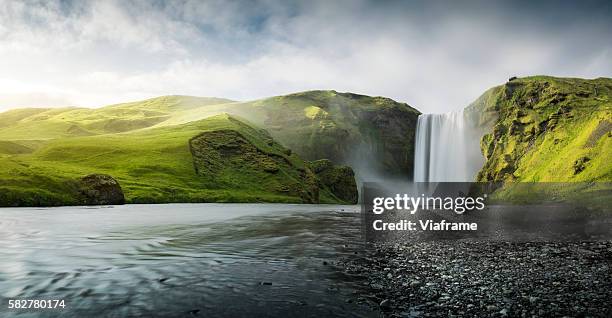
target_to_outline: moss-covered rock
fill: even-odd
[[[281,154],[261,149],[238,131],[231,130],[206,131],[188,141],[193,158],[195,172],[203,178],[219,187],[257,192],[270,192],[297,198],[304,203],[318,203],[319,192],[314,175],[307,169],[293,165],[291,161]],[[271,147],[279,147],[281,146],[272,142]]]
[[[199,175],[205,185],[235,191],[241,191],[255,193],[264,193],[294,198],[296,202],[309,203],[356,203],[357,192],[353,171],[348,167],[335,167],[328,161],[330,165],[320,168],[318,176],[313,172],[310,166],[294,153],[277,143],[265,130],[257,129],[233,117],[226,115],[227,120],[232,122],[233,128],[226,126],[222,128],[203,132],[189,140],[189,146],[193,159],[195,173]]]
[[[590,160],[590,158],[585,156],[578,159],[574,162],[574,174],[577,174],[581,172],[586,169],[586,165]]]
[[[321,188],[325,189],[335,197],[345,203],[356,204],[358,200],[358,194],[357,185],[355,179],[355,175],[351,167],[334,165],[329,159],[322,159],[308,163],[310,168],[316,174],[318,183]]]
[[[583,204],[595,208],[607,208],[612,197],[612,123],[612,78],[600,78],[591,80],[571,78],[559,78],[543,76],[514,79],[503,85],[492,88],[466,109],[473,117],[474,122],[486,131],[481,140],[481,149],[486,161],[476,179],[483,182],[500,181],[492,199],[528,203],[546,200],[566,200]]]
[[[536,77],[518,78],[488,91],[467,109],[480,115],[478,119],[481,125],[490,125],[492,129],[481,139],[481,147],[487,161],[477,176],[479,181],[565,182],[584,181],[612,181],[612,140],[610,136],[612,116],[612,79],[602,78],[591,80],[534,76]]]
[[[80,178],[79,183],[78,181],[79,186],[78,190],[80,195],[83,199],[82,203],[86,205],[110,205],[125,204],[125,199],[124,194],[118,181],[113,178],[112,176],[104,174],[91,174]]]

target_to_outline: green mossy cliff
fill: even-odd
[[[399,103],[385,97],[373,97],[349,93],[341,93],[334,91],[310,91],[265,99],[252,103],[253,108],[261,110],[261,117],[253,119],[261,126],[265,128],[281,143],[308,160],[330,159],[334,162],[349,165],[364,176],[370,171],[382,176],[410,178],[413,173],[414,147],[417,119],[420,112],[404,103]]]
[[[537,76],[515,79],[503,85],[490,89],[467,110],[479,109],[481,124],[491,124],[493,129],[481,139],[481,148],[487,162],[477,176],[478,181],[560,182],[591,181],[612,181],[612,93],[612,79],[602,78],[591,80]]]
[[[338,200],[351,203],[357,203],[358,199],[358,194],[357,185],[355,181],[355,174],[351,167],[334,165],[329,159],[322,159],[313,162],[309,162],[309,168],[317,175],[317,182],[321,188],[328,189],[327,193],[333,197],[327,201],[333,201]]]
[[[334,170],[348,169],[347,174],[351,177],[344,180],[346,188],[338,188],[334,182],[324,182],[310,169],[310,165],[299,158],[295,153],[275,142],[265,130],[254,128],[228,115],[227,120],[232,121],[238,129],[219,129],[201,133],[189,140],[189,147],[193,158],[195,173],[205,180],[209,187],[214,187],[232,189],[240,189],[244,191],[255,191],[297,198],[304,203],[356,203],[357,190],[353,172],[349,167],[337,167],[330,164],[329,169]],[[344,191],[354,192],[347,196]]]
[[[606,192],[609,200],[609,183],[612,179],[612,79],[600,78],[591,80],[571,78],[559,78],[544,76],[535,76],[514,79],[503,85],[492,88],[466,109],[468,114],[472,114],[480,126],[487,127],[488,131],[481,140],[481,150],[487,160],[477,176],[477,182],[501,181],[505,183],[503,195],[518,197],[530,196],[535,189],[522,191],[527,187],[521,186],[516,182],[533,182],[566,183],[566,185],[541,187],[542,190],[549,188],[544,194],[549,198],[583,195],[590,191],[600,196]]]

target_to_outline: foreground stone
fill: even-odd
[[[357,302],[368,303],[374,308],[379,308],[384,316],[397,317],[506,317],[612,317],[612,242],[566,243],[521,243],[453,241],[449,242],[425,242],[409,244],[381,244],[371,246],[359,257],[342,260],[339,265],[344,274],[363,279],[363,288],[356,297]]]
[[[84,204],[89,205],[112,205],[125,204],[125,199],[124,194],[119,184],[112,176],[104,174],[92,174],[81,178],[79,181],[79,192],[83,198]]]

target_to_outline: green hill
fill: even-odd
[[[612,141],[610,132],[612,127],[612,79],[603,78],[592,80],[536,76],[517,79],[492,89],[485,93],[472,107],[478,105],[485,112],[480,112],[495,118],[492,131],[484,136],[481,143],[483,152],[487,160],[478,177],[480,181],[566,182],[583,181],[612,181]]]
[[[1,202],[5,205],[38,205],[81,204],[84,199],[74,194],[82,187],[77,180],[91,174],[106,174],[119,181],[128,202],[249,202],[253,201],[350,203],[356,202],[357,192],[352,168],[334,166],[332,162],[356,166],[358,174],[375,170],[408,177],[412,170],[414,128],[418,112],[407,105],[384,98],[329,91],[312,91],[247,102],[236,102],[224,99],[183,96],[166,96],[94,109],[82,108],[37,108],[10,110],[0,114],[0,176]],[[207,170],[193,165],[206,153],[194,151],[194,136],[205,136],[209,139],[226,137],[251,155],[253,160],[264,162],[263,166],[243,166],[249,160],[220,155],[223,171],[220,175],[201,173]],[[262,127],[268,131],[240,125],[231,116],[245,118],[255,127]],[[241,144],[242,136],[257,136],[248,140],[249,146]],[[301,160],[332,160],[308,164]],[[220,132],[234,130],[238,135]],[[277,166],[270,171],[268,165]]]
[[[419,112],[406,104],[383,98],[331,91],[309,91],[247,102],[185,96],[166,96],[94,109],[82,108],[35,108],[11,110],[0,114],[0,205],[51,205],[89,202],[78,194],[83,191],[83,177],[94,174],[88,182],[111,179],[96,174],[109,175],[119,181],[127,202],[355,202],[357,193],[353,172],[359,177],[395,177],[405,180],[412,175],[416,124]],[[486,161],[478,175],[478,181],[529,182],[591,182],[612,180],[611,146],[612,108],[611,102],[612,80],[604,78],[589,80],[538,76],[516,79],[489,90],[465,110],[485,132],[480,144]]]
[[[330,91],[311,91],[246,102],[235,102],[225,99],[182,96],[165,96],[142,101],[108,106],[96,109],[80,108],[45,109],[19,109],[0,113],[0,139],[23,145],[27,144],[37,147],[52,139],[122,133],[180,125],[224,113],[244,118],[257,126],[268,130],[275,139],[307,160],[329,159],[336,163],[351,165],[361,175],[371,174],[410,177],[412,173],[415,126],[419,112],[406,104],[396,102],[391,99]]]
[[[310,91],[265,99],[252,102],[228,105],[228,112],[243,116],[258,125],[267,129],[275,139],[308,160],[329,159],[335,162],[349,165],[363,176],[373,174],[409,178],[412,174],[414,153],[414,140],[418,111],[404,103],[399,103],[387,98],[375,97],[331,91]]]
[[[309,160],[329,159],[336,163],[347,164],[354,168],[357,173],[365,176],[369,174],[411,177],[413,166],[414,137],[417,117],[421,113],[404,103],[399,103],[385,97],[376,97],[332,91],[309,91],[246,102],[238,102],[210,105],[174,113],[164,121],[155,126],[160,126],[181,124],[222,113],[226,113],[245,118],[259,127],[266,129],[280,143],[294,151],[303,158]]]
[[[164,96],[142,101],[113,105],[96,109],[84,108],[31,108],[10,110],[0,114],[0,140],[46,140],[65,137],[87,136],[131,131],[151,127],[169,120],[174,116],[179,116],[201,107],[216,104],[230,103],[230,100],[215,98],[208,98],[185,96]]]
[[[0,205],[67,205],[82,204],[87,201],[79,195],[80,179],[89,174],[107,174],[119,181],[128,203],[197,202],[255,202],[354,203],[337,196],[298,156],[274,141],[265,130],[255,128],[227,115],[219,115],[185,124],[136,130],[132,132],[52,139],[42,144],[34,151],[0,156]],[[356,192],[352,171],[344,178],[352,180]]]

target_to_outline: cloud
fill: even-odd
[[[35,4],[9,1],[0,3],[0,109],[27,105],[54,106],[65,103],[87,106],[96,106],[168,94],[184,94],[245,100],[311,89],[331,89],[386,96],[408,103],[425,112],[440,112],[460,109],[468,104],[487,88],[504,82],[508,77],[541,74],[583,77],[611,76],[612,72],[612,46],[609,42],[611,6],[605,2],[568,3],[548,2],[464,2],[460,4],[435,2],[313,1],[309,2],[265,1],[177,1],[162,2],[142,1],[54,1]]]

